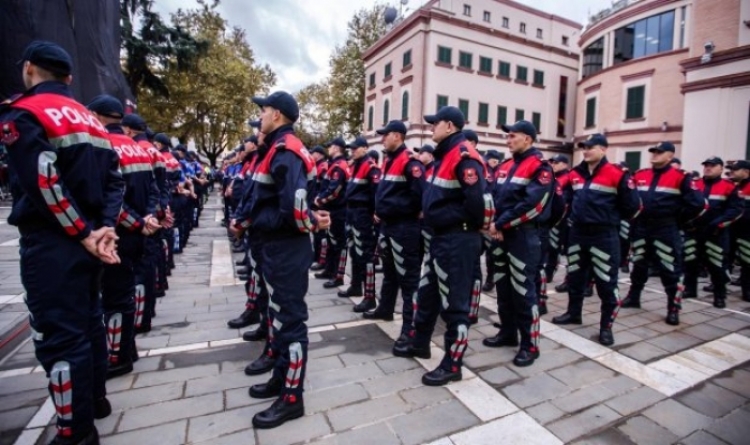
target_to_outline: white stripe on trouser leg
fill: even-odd
[[[577,253],[580,252],[580,245],[574,245],[569,247],[567,261],[568,261],[567,268],[567,273],[578,271],[581,265],[577,264],[580,259],[580,255]]]
[[[325,263],[327,258],[328,244],[328,240],[324,238],[325,239],[321,239],[321,246],[320,257],[319,259],[321,264]]]
[[[119,357],[118,353],[119,353],[121,345],[121,337],[123,324],[122,321],[122,313],[115,313],[110,316],[107,325],[107,338],[109,350],[109,362],[117,365]]]
[[[538,348],[539,343],[540,329],[540,317],[539,312],[538,305],[534,304],[531,309],[532,320],[531,329],[531,343],[534,348]]]
[[[616,304],[611,317],[608,324],[609,328],[613,328],[612,327],[619,313],[619,309],[620,309],[622,303],[622,299],[620,295],[619,290],[616,286],[614,289],[614,294],[616,302]]]
[[[472,290],[470,308],[469,317],[473,319],[478,318],[481,290],[481,280],[475,280]]]
[[[366,271],[365,294],[365,299],[375,299],[375,278],[374,263],[366,263]]]
[[[304,364],[304,360],[302,348],[300,342],[294,342],[289,345],[289,354],[290,360],[285,383],[288,389],[295,389],[299,387],[301,374]]]
[[[449,289],[446,283],[448,277],[448,273],[444,272],[437,262],[437,260],[434,260],[435,272],[437,277],[439,294],[441,298],[441,303],[444,310],[448,308],[448,299]]]
[[[135,285],[135,327],[140,327],[142,324],[143,316],[145,308],[145,285],[141,284]]]
[[[523,271],[526,265],[509,253],[508,255],[510,263],[510,273],[511,283],[517,293],[521,295],[525,295],[526,291],[525,283],[526,281],[526,277]]]
[[[593,269],[595,273],[601,280],[605,282],[609,282],[610,280],[609,274],[611,270],[610,266],[595,256],[592,256]]]
[[[457,338],[453,344],[450,349],[451,358],[454,363],[460,361],[467,347],[468,343],[468,329],[466,325],[461,324],[456,327],[457,333]]]
[[[73,419],[72,406],[72,392],[73,390],[71,376],[71,368],[69,363],[65,361],[59,361],[54,364],[50,372],[50,383],[52,391],[53,399],[57,414],[60,419],[69,421]]]

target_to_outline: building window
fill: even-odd
[[[542,39],[543,37],[543,30],[541,28],[537,28],[536,35],[536,36],[538,39]]]
[[[409,93],[408,91],[404,91],[402,95],[402,112],[401,119],[403,120],[407,120],[408,118],[409,106]]]
[[[583,72],[582,77],[585,78],[594,74],[602,70],[603,66],[604,38],[602,37],[594,42],[584,49],[583,54]]]
[[[375,73],[371,73],[369,77],[369,85],[370,87],[374,87],[375,85],[375,77],[376,77]]]
[[[383,123],[384,125],[388,123],[389,121],[389,114],[390,102],[387,98],[384,102],[383,117]]]
[[[534,76],[533,85],[538,86],[544,86],[544,72],[539,70],[534,70]]]
[[[521,33],[525,34],[526,32],[526,24],[522,22],[521,24],[520,22],[520,29],[519,29]]]
[[[479,71],[484,73],[488,73],[491,74],[492,72],[492,60],[491,58],[483,57],[480,56],[480,64]]]
[[[483,21],[488,23],[491,22],[491,15],[489,11],[484,11],[483,16]]]
[[[374,113],[374,109],[373,106],[369,106],[368,111],[368,130],[373,130]]]
[[[447,47],[439,46],[438,49],[438,61],[442,63],[448,64],[452,64],[452,49]]]
[[[458,107],[461,111],[463,114],[466,121],[470,120],[469,119],[469,101],[464,99],[459,99],[458,103]]]
[[[515,121],[517,122],[525,119],[525,111],[522,109],[516,109],[515,114]]]
[[[636,152],[626,152],[624,161],[628,168],[629,172],[635,172],[641,168],[641,152],[640,151]]]
[[[565,137],[566,131],[567,96],[568,86],[568,76],[560,76],[559,88],[558,105],[557,131],[556,133],[558,137]]]
[[[673,50],[673,42],[675,11],[671,11],[637,21],[615,31],[614,65],[630,60],[662,52]]]
[[[489,112],[489,105],[485,103],[479,103],[478,123],[481,124],[488,124]]]
[[[637,87],[628,88],[627,93],[626,119],[638,119],[644,117],[645,93],[645,86],[642,85]]]
[[[567,36],[562,36],[562,45],[567,46],[569,46],[569,37]]]
[[[405,68],[411,65],[412,63],[412,53],[410,49],[403,54],[403,68]]]
[[[533,112],[532,115],[532,123],[536,129],[537,133],[541,133],[541,114],[537,112]]]
[[[463,14],[466,16],[471,16],[471,6],[467,4],[464,4],[463,7]]]
[[[522,66],[517,66],[516,79],[516,80],[520,81],[527,82],[527,68]]]
[[[596,103],[597,101],[595,97],[587,99],[586,104],[585,128],[591,128],[595,127],[596,123]]]
[[[502,77],[506,78],[510,78],[510,75],[511,67],[510,63],[502,61],[499,61],[499,76]]]
[[[503,106],[498,106],[497,109],[497,126],[499,127],[507,124],[507,107]]]
[[[472,68],[473,56],[471,53],[460,51],[459,54],[459,66],[463,68],[471,69]]]
[[[502,20],[502,27],[507,29],[508,27],[509,29],[509,18],[507,17],[503,17]]]
[[[680,25],[679,48],[683,48],[685,45],[685,37],[686,15],[686,6],[682,6],[680,16],[681,16]]]
[[[437,98],[437,110],[439,110],[444,107],[448,105],[448,100],[449,100],[448,96],[438,95]]]
[[[385,65],[384,76],[385,78],[389,78],[392,74],[392,65],[389,61],[389,63]]]

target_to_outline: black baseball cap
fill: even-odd
[[[123,117],[121,124],[122,126],[130,128],[136,131],[141,131],[145,132],[148,128],[145,121],[142,117],[137,114],[128,114]]]
[[[374,161],[378,162],[380,158],[380,155],[378,151],[374,149],[372,149],[367,152],[367,156],[374,160]]]
[[[25,49],[19,63],[27,61],[56,75],[67,76],[71,74],[73,65],[71,55],[60,46],[52,42],[38,40],[30,43]]]
[[[329,141],[325,144],[330,147],[334,145],[339,147],[343,149],[348,147],[346,143],[342,137],[337,137]]]
[[[180,151],[187,154],[188,151],[186,146],[182,144],[178,144],[175,148],[176,151]],[[239,150],[240,149],[236,150],[239,151]]]
[[[97,96],[87,105],[88,109],[98,114],[112,118],[122,118],[124,114],[124,109],[120,100],[112,96],[105,94]]]
[[[253,97],[252,101],[260,107],[264,107],[268,106],[277,110],[283,115],[293,122],[297,121],[299,117],[299,107],[297,102],[291,94],[283,91],[277,91],[266,97]]]
[[[724,164],[723,160],[719,157],[713,156],[715,157],[710,157],[701,163],[701,165],[719,165],[723,166]]]
[[[736,161],[728,167],[731,170],[746,169],[750,170],[750,161],[746,160],[740,160]]]
[[[249,142],[257,145],[258,143],[258,139],[256,135],[251,135],[243,140],[244,143],[248,143]]]
[[[527,135],[533,139],[531,140],[536,140],[537,134],[537,130],[535,126],[530,122],[525,120],[521,120],[512,125],[502,125],[501,128],[504,132],[509,133],[519,133]]]
[[[493,150],[488,150],[485,156],[487,160],[491,159],[502,160],[503,156],[497,150],[491,149]]]
[[[154,141],[162,144],[168,147],[172,146],[170,138],[164,133],[159,133],[154,136]]]
[[[586,140],[578,143],[577,146],[579,148],[598,146],[608,147],[608,142],[606,137],[602,134],[597,133],[592,135]]]
[[[474,130],[468,129],[463,129],[462,132],[467,140],[473,142],[477,144],[479,143],[479,139],[477,134]]]
[[[674,156],[670,162],[671,163],[676,163],[680,165],[682,165],[680,158],[675,157]]]
[[[550,162],[555,163],[562,163],[569,164],[570,162],[568,157],[564,155],[560,154],[559,155],[553,156],[550,160]]]
[[[674,153],[676,151],[675,146],[670,142],[666,141],[658,144],[657,146],[649,148],[648,152],[670,152]]]
[[[445,121],[452,122],[458,129],[462,129],[465,124],[465,117],[459,108],[452,106],[443,106],[435,115],[425,115],[424,120],[433,125],[441,121]]]
[[[397,132],[405,135],[407,133],[407,129],[405,125],[402,121],[396,120],[391,120],[385,127],[381,129],[376,130],[376,134],[385,135],[392,132]]]
[[[429,144],[425,144],[419,149],[418,150],[419,153],[424,153],[422,152],[433,154],[435,150],[434,146],[433,146]]]
[[[355,140],[346,146],[349,148],[354,149],[363,147],[365,148],[369,147],[369,145],[367,141],[364,137],[360,136],[353,139]]]
[[[261,125],[261,120],[250,120],[249,119],[248,124],[251,128],[254,128],[259,129]]]
[[[322,146],[318,145],[315,145],[310,151],[311,155],[313,153],[318,153],[324,156],[327,156],[327,154],[325,150]]]

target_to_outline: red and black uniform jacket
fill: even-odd
[[[737,184],[738,196],[743,204],[744,211],[739,222],[733,226],[734,233],[750,234],[750,178],[742,181]]]
[[[157,186],[159,190],[159,201],[157,207],[157,215],[159,219],[163,218],[166,210],[169,206],[170,192],[169,183],[167,179],[167,171],[164,158],[161,153],[148,139],[145,133],[134,135],[133,139],[151,156],[152,167],[155,177]]]
[[[365,156],[354,161],[352,168],[352,176],[347,185],[345,197],[346,205],[351,208],[360,207],[365,207],[374,211],[375,196],[378,185],[380,181],[381,171],[369,157]]]
[[[119,124],[108,124],[107,128],[112,146],[119,156],[119,164],[125,186],[122,208],[119,218],[119,225],[132,232],[138,232],[144,227],[144,217],[151,214],[155,214],[159,196],[159,192],[152,169],[150,155],[144,150],[131,138],[124,134]]]
[[[406,146],[402,145],[391,153],[386,152],[386,157],[383,168],[382,177],[377,189],[376,196],[375,212],[379,219],[390,224],[405,221],[416,221],[422,209],[422,193],[424,186],[424,167],[422,163],[410,157]]]
[[[351,174],[348,164],[344,156],[338,156],[332,160],[328,167],[324,186],[318,195],[318,201],[321,206],[326,209],[333,210],[340,209],[346,206],[346,202],[345,197],[347,188],[347,184]]]
[[[742,217],[744,210],[744,203],[738,194],[739,190],[733,182],[725,178],[704,178],[696,180],[697,189],[701,191],[709,206],[708,210],[695,221],[694,225],[710,232],[726,228]]]
[[[437,233],[464,230],[480,230],[488,227],[495,213],[491,195],[486,193],[485,166],[481,155],[472,147],[467,144],[465,136],[459,132],[448,137],[439,143],[435,150],[435,163],[431,175],[427,177],[427,186],[422,198],[422,206],[425,223]]]
[[[668,166],[661,168],[641,169],[636,172],[633,178],[643,205],[642,213],[636,223],[675,223],[679,221],[685,223],[695,220],[707,210],[708,203],[698,189],[695,178],[683,171]]]
[[[291,125],[285,125],[265,136],[266,145],[259,147],[258,163],[252,178],[253,184],[243,212],[243,219],[237,221],[238,227],[251,228],[264,239],[277,239],[295,236],[305,236],[316,230],[316,221],[308,206],[307,195],[312,190],[316,175],[315,163],[308,151],[294,133]]]
[[[166,184],[170,193],[170,195],[176,193],[182,177],[182,171],[180,163],[174,155],[166,147],[160,151],[165,167],[165,175]]]
[[[10,224],[18,226],[21,231],[45,228],[62,231],[77,241],[86,238],[92,230],[103,226],[116,227],[122,205],[124,186],[117,155],[113,149],[106,129],[84,106],[74,100],[68,86],[60,82],[50,81],[36,85],[10,103],[0,107],[0,142],[6,146],[9,156],[9,167],[17,185],[13,190],[13,208],[8,220]]]
[[[533,147],[521,154],[515,154],[500,165],[497,172],[497,180],[493,195],[495,207],[495,216],[494,223],[497,230],[507,230],[530,222],[539,223],[548,220],[551,212],[549,203],[554,191],[554,181],[552,170],[548,163],[542,159],[542,153],[537,149]]]
[[[627,170],[620,165],[609,163],[605,156],[591,173],[588,164],[583,162],[574,168],[569,174],[568,188],[571,199],[569,206],[570,210],[570,219],[574,227],[586,225],[619,228],[621,220],[630,220],[637,217],[642,208],[642,204],[632,179]]]

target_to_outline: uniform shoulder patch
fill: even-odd
[[[415,178],[420,178],[422,175],[422,170],[418,165],[417,167],[416,165],[412,167],[411,172],[412,176]]]
[[[633,189],[635,189],[635,185],[634,181],[632,177],[629,177],[627,183],[627,187],[632,190]]]
[[[16,142],[19,139],[20,135],[14,122],[0,122],[0,143],[9,146]]]
[[[466,184],[471,185],[472,185],[476,184],[479,178],[477,171],[473,168],[466,168],[463,172],[463,180]]]
[[[542,171],[541,171],[538,177],[538,180],[541,184],[546,185],[550,184],[552,179],[552,175],[549,171],[545,170],[544,170]]]

